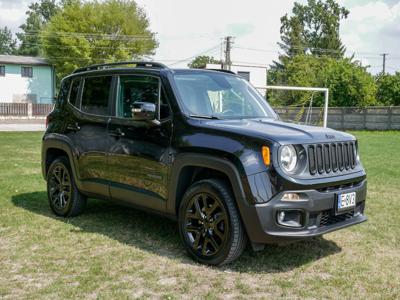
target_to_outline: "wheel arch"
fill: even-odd
[[[245,204],[246,194],[240,174],[234,164],[226,159],[218,158],[213,156],[202,154],[180,154],[176,157],[171,170],[169,184],[169,195],[167,205],[167,213],[177,216],[179,205],[183,195],[187,189],[192,183],[201,179],[210,178],[219,178],[226,179],[231,188],[237,205],[239,209]],[[213,177],[204,175],[207,173]]]
[[[75,180],[79,186],[79,183],[76,171],[75,164],[75,158],[73,154],[72,148],[69,141],[60,138],[54,137],[44,137],[42,145],[42,175],[46,181],[48,170],[52,161],[56,158],[60,156],[65,156],[68,158]]]

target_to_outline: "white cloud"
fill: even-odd
[[[236,35],[235,45],[250,48],[269,48],[273,52],[258,52],[235,49],[232,54],[234,60],[254,62],[266,64],[271,62],[277,55],[278,48],[276,43],[279,39],[280,17],[290,10],[294,1],[269,1],[249,0],[245,3],[241,1],[223,0],[216,1],[212,0],[195,1],[181,0],[139,0],[138,3],[143,6],[151,21],[152,30],[158,33],[160,45],[155,59],[174,60],[188,58],[220,44],[221,38],[227,35]],[[214,51],[207,53],[218,57],[220,56],[220,48],[216,47]],[[186,66],[187,62],[183,62],[177,66]]]
[[[291,11],[295,0],[266,1],[256,0],[241,1],[237,0],[204,0],[200,1],[188,0],[137,0],[138,4],[144,8],[150,20],[152,30],[157,33],[160,45],[154,58],[169,63],[194,56],[210,48],[215,49],[205,53],[220,58],[221,50],[219,46],[222,37],[229,35],[236,36],[235,47],[262,49],[267,51],[256,51],[234,48],[232,55],[234,61],[255,63],[267,65],[277,58],[279,48],[276,43],[280,40],[280,18]],[[349,19],[343,21],[341,27],[341,36],[349,54],[356,53],[359,59],[374,66],[371,71],[375,72],[380,71],[381,59],[379,53],[389,53],[388,60],[388,72],[400,67],[400,42],[400,0],[339,0],[340,5],[344,5],[350,9]],[[25,14],[28,4],[33,0],[0,0],[0,26],[8,26],[14,33],[25,20]],[[175,66],[185,67],[188,62],[185,61]],[[300,0],[303,4],[307,0]]]
[[[371,65],[370,71],[374,73],[381,72],[382,58],[379,54],[384,53],[389,53],[387,64],[387,71],[391,73],[400,69],[400,36],[400,1],[397,4],[391,5],[383,1],[376,1],[352,7],[351,7],[349,16],[347,20],[343,21],[341,29],[342,39],[350,53],[356,53],[356,58],[362,60],[363,64],[367,64]]]
[[[25,13],[29,4],[32,0],[0,0],[0,16],[1,14],[0,23],[0,27],[6,26],[11,29],[13,33],[19,31],[19,26],[24,23],[25,19]]]

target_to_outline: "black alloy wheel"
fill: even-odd
[[[69,172],[66,168],[62,163],[57,163],[52,169],[52,171],[49,177],[49,196],[53,206],[57,211],[63,211],[67,206],[71,200],[72,194],[72,189],[71,180]]]
[[[50,166],[47,175],[47,190],[49,203],[50,207],[55,214],[59,216],[68,217],[76,216],[82,213],[86,205],[86,197],[80,193],[75,183],[73,175],[69,161],[67,157],[62,156],[55,159]]]
[[[212,265],[221,265],[229,263],[240,256],[247,242],[247,236],[234,200],[229,184],[222,180],[214,179],[206,179],[194,183],[188,189],[184,195],[179,207],[179,229],[182,240],[189,254],[196,260],[202,263]]]
[[[212,256],[219,252],[226,241],[227,241],[229,229],[227,213],[223,205],[220,200],[207,193],[200,193],[193,196],[186,211],[185,220],[185,232],[189,240],[194,251],[203,256]]]

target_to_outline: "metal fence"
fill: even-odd
[[[17,117],[28,118],[43,117],[50,113],[55,105],[51,104],[46,104],[24,103],[0,103],[0,118]]]
[[[370,130],[396,130],[400,129],[400,106],[392,107],[367,107],[363,108],[355,107],[330,107],[328,110],[328,127],[341,130],[348,129],[354,129],[361,130],[365,129]],[[319,107],[315,107],[310,109],[307,107],[274,107],[275,110],[283,120],[298,123],[304,123],[322,126],[323,118],[323,108]]]
[[[0,116],[27,116],[28,114],[28,103],[0,103]]]
[[[53,109],[54,105],[52,104],[32,104],[32,115],[35,116],[47,116]]]

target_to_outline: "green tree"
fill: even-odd
[[[396,106],[400,105],[400,72],[397,72],[393,75],[388,74],[382,75],[377,76],[377,100],[380,104],[387,105],[392,105]]]
[[[54,15],[58,12],[63,4],[63,2],[59,2],[55,0],[40,0],[39,2],[35,2],[29,5],[28,10],[26,13],[27,17],[26,22],[19,27],[23,31],[17,34],[17,36],[20,41],[20,45],[18,51],[19,54],[24,55],[36,56],[40,55],[41,47],[39,37],[40,32],[44,26],[51,18]]]
[[[341,7],[333,0],[328,0],[324,1],[320,0],[308,0],[306,6],[296,2],[290,16],[287,14],[281,18],[281,28],[280,30],[282,42],[278,43],[288,58],[292,57],[299,54],[305,54],[309,53],[313,55],[320,55],[322,54],[335,57],[344,57],[345,48],[341,41],[339,34],[340,21],[348,16],[349,12],[345,7]]]
[[[114,0],[108,0],[101,2],[81,2],[77,0],[67,4],[55,15],[48,22],[41,33],[41,39],[44,55],[48,60],[56,66],[58,79],[68,74],[79,67],[91,64],[135,59],[141,56],[154,54],[154,49],[158,46],[154,35],[149,28],[149,22],[144,12],[134,1]]]
[[[207,67],[205,66],[208,64],[219,64],[222,62],[211,56],[207,56],[203,55],[204,56],[198,56],[191,61],[188,65],[189,68],[203,69]]]
[[[5,55],[15,54],[16,50],[16,40],[12,38],[12,33],[8,28],[6,25],[4,28],[0,28],[0,54],[7,54]]]
[[[293,86],[314,87],[326,87],[330,89],[329,106],[366,106],[376,104],[375,96],[376,92],[376,85],[371,74],[367,72],[366,68],[361,66],[358,62],[353,62],[351,58],[346,58],[336,59],[328,56],[316,57],[309,55],[297,55],[287,62],[284,70],[279,70],[274,73],[274,80],[278,82],[285,82],[285,85]],[[292,92],[285,91],[278,93],[269,93],[270,101],[275,105],[308,105],[312,94],[311,92]],[[313,106],[323,106],[324,100],[320,93],[314,93]]]

